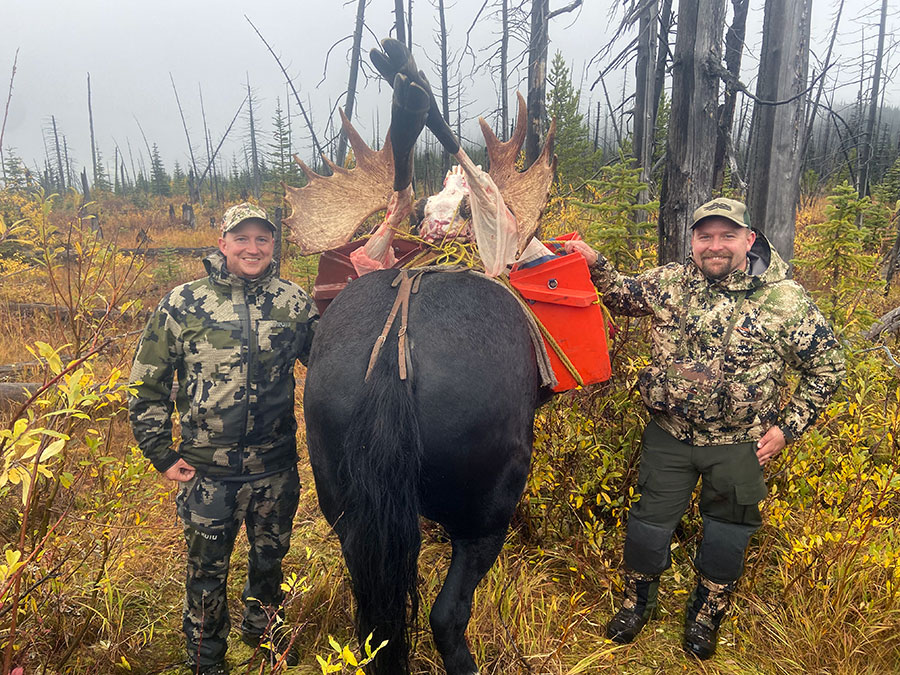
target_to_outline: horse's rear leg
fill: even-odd
[[[505,537],[505,531],[483,537],[470,539],[452,538],[452,554],[450,567],[443,586],[432,608],[429,619],[436,645],[442,657],[447,675],[477,675],[478,669],[466,644],[465,631],[470,618],[473,596],[476,587],[495,561],[502,547]]]

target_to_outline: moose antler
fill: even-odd
[[[373,151],[359,135],[341,109],[341,121],[356,159],[357,168],[347,169],[337,166],[323,155],[324,160],[334,174],[330,178],[317,174],[295,155],[294,159],[308,178],[308,184],[300,189],[285,185],[286,198],[291,208],[291,215],[282,221],[288,229],[288,239],[298,245],[302,253],[306,255],[333,249],[347,242],[365,219],[378,211],[386,208],[393,193],[394,169],[390,133],[386,138],[384,145],[380,151]]]
[[[507,206],[516,218],[518,237],[518,252],[522,252],[536,230],[540,216],[547,202],[557,163],[557,156],[551,155],[556,129],[556,120],[551,123],[541,154],[525,172],[517,172],[516,161],[526,135],[526,104],[521,94],[517,92],[518,104],[517,122],[512,137],[506,142],[500,141],[483,118],[478,118],[486,144],[490,167],[488,172],[502,195]]]

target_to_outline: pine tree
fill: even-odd
[[[167,174],[156,143],[152,145],[151,160],[151,176],[150,180],[152,194],[160,196],[170,196],[171,192],[170,178]]]
[[[548,80],[551,87],[547,96],[547,110],[549,118],[555,118],[557,125],[555,151],[558,157],[557,179],[561,185],[581,183],[592,175],[599,164],[601,153],[594,150],[590,138],[590,133],[579,110],[580,94],[576,92],[570,77],[570,71],[559,51],[557,51],[552,62]]]
[[[174,166],[172,178],[172,188],[174,193],[179,195],[187,193],[187,177],[180,165],[180,164],[176,159]]]
[[[7,147],[4,153],[4,168],[5,180],[4,184],[5,188],[13,190],[23,190],[28,186],[29,180],[29,173],[24,163],[13,148]]]
[[[285,115],[280,104],[280,99],[276,99],[276,107],[272,122],[273,126],[272,141],[268,146],[269,150],[266,154],[268,158],[271,177],[277,183],[284,182],[295,187],[303,184],[300,177],[299,168],[293,160],[292,140],[289,120]]]
[[[102,162],[102,156],[100,150],[96,149],[96,170],[94,176],[93,190],[111,192],[111,185],[108,174]]]

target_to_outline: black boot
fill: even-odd
[[[649,575],[626,570],[624,580],[624,597],[622,606],[609,622],[606,631],[606,637],[617,643],[624,644],[632,642],[650,618],[654,615],[657,604],[657,597],[660,575]]]
[[[730,604],[730,599],[735,586],[734,582],[727,584],[719,584],[699,575],[697,585],[688,601],[686,613],[683,647],[686,652],[702,660],[709,659],[716,651],[718,630]]]

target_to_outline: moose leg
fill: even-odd
[[[450,567],[443,586],[432,608],[429,619],[436,645],[441,655],[448,675],[477,675],[478,669],[465,641],[465,630],[469,621],[475,588],[495,561],[502,547],[505,537],[505,530],[475,539],[451,538],[452,554]]]

